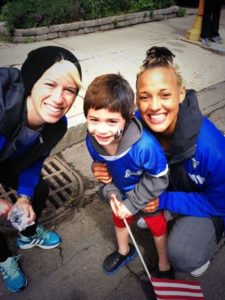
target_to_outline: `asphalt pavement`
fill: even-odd
[[[21,262],[29,282],[26,289],[16,295],[5,290],[0,278],[0,299],[9,300],[40,300],[136,300],[155,299],[150,283],[141,283],[140,274],[143,270],[140,260],[137,258],[113,276],[108,276],[103,273],[101,264],[105,256],[115,249],[115,238],[109,206],[99,200],[97,193],[98,185],[91,174],[90,167],[91,162],[83,140],[85,133],[85,121],[82,111],[82,99],[87,86],[93,78],[101,74],[112,72],[119,72],[126,77],[135,89],[136,74],[148,48],[155,45],[168,47],[174,52],[187,86],[198,91],[199,101],[202,111],[212,119],[220,129],[225,130],[225,56],[213,51],[201,48],[199,43],[185,40],[185,32],[192,26],[197,12],[197,8],[192,14],[181,18],[166,19],[162,21],[147,23],[120,29],[77,36],[30,44],[22,44],[0,43],[0,62],[2,66],[13,66],[20,67],[27,54],[31,50],[44,45],[56,45],[65,47],[76,54],[81,63],[83,74],[83,88],[71,111],[68,115],[70,128],[69,133],[60,144],[58,156],[81,178],[82,192],[74,201],[73,208],[61,218],[52,220],[46,226],[50,229],[56,230],[62,236],[62,243],[58,248],[50,250],[44,250],[37,248],[26,250],[19,250],[15,248],[15,232],[10,233],[8,239],[11,246],[17,253],[22,253]],[[208,270],[199,278],[206,300],[225,300],[225,289],[224,285],[225,279],[224,269],[225,261],[225,239],[220,243]],[[147,231],[138,229],[134,223],[132,229],[146,261],[153,269],[156,264],[156,255],[152,238]],[[220,25],[220,33],[225,42],[225,12],[223,8]],[[188,275],[178,273],[176,278],[196,280]]]

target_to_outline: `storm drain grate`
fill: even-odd
[[[52,156],[46,159],[42,170],[42,175],[48,184],[50,189],[49,197],[48,197],[45,208],[39,221],[41,223],[46,223],[52,219],[60,217],[70,210],[72,206],[76,204],[79,200],[80,196],[82,195],[83,189],[82,179],[78,173],[73,171],[68,165],[57,156]],[[14,190],[4,187],[0,184],[0,197],[7,199],[12,202],[16,200],[16,193]],[[8,221],[2,225],[9,227]]]

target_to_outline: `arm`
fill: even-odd
[[[32,198],[33,195],[36,187],[39,181],[41,172],[43,166],[44,158],[42,158],[37,161],[27,168],[21,171],[19,178],[19,182],[17,192],[18,195],[22,195],[17,199],[16,205],[24,210],[29,222],[32,223],[35,219],[36,216],[30,201],[27,197]]]
[[[178,213],[186,215],[196,216],[200,217],[221,216],[225,216],[225,209],[224,205],[219,204],[218,198],[215,194],[215,198],[208,194],[203,192],[189,192],[191,193],[183,192],[164,192],[159,198],[159,209],[166,209]],[[225,197],[223,195],[219,195],[220,199]]]
[[[20,172],[19,178],[19,182],[17,192],[18,195],[22,194],[32,198],[35,189],[39,181],[44,161],[45,158],[40,158],[30,166]]]
[[[167,187],[168,183],[168,177],[167,172],[165,175],[158,177],[151,176],[150,174],[146,173],[145,173],[141,180],[139,182],[134,189],[126,193],[126,198],[123,202],[127,209],[134,214],[146,207],[150,200],[156,200],[156,202],[158,198]]]
[[[130,216],[132,216],[132,214],[126,207],[123,203],[122,198],[122,196],[118,188],[112,183],[110,184],[108,184],[103,187],[103,192],[104,198],[108,200],[113,211],[116,216],[122,218],[126,218]]]
[[[106,164],[104,163],[102,163],[95,161],[92,164],[91,169],[94,176],[97,180],[102,182],[106,184],[111,182],[112,181],[112,177],[109,172]]]
[[[199,187],[199,191],[189,192],[182,191],[172,192],[164,192],[160,197],[159,209],[166,209],[182,214],[202,217],[217,216],[225,216],[225,171],[224,173],[225,165],[225,158],[221,156],[212,156],[212,154],[215,155],[216,150],[215,148],[210,157],[210,152],[205,154],[207,158],[202,153],[202,159],[199,160],[199,165],[201,166],[196,174],[192,175],[193,180],[201,179],[201,183],[195,184]]]

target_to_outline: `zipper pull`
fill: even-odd
[[[44,141],[41,135],[39,135],[39,141],[42,145]]]

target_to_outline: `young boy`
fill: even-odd
[[[149,132],[145,131],[140,123],[134,116],[134,93],[128,82],[120,74],[107,74],[95,78],[88,88],[84,100],[84,113],[87,119],[88,133],[86,140],[88,149],[94,161],[106,163],[112,176],[112,182],[104,186],[103,191],[105,197],[109,199],[113,212],[113,218],[118,245],[118,250],[107,256],[103,263],[103,268],[106,274],[110,275],[114,273],[131,260],[134,259],[137,254],[133,245],[129,243],[129,234],[123,221],[123,217],[127,219],[128,223],[132,222],[135,214],[145,207],[149,200],[157,198],[166,188],[168,183],[166,159],[159,144]],[[159,258],[159,277],[172,277],[172,272],[167,257],[167,226],[163,212],[158,212],[144,217],[149,229],[153,235]]]

